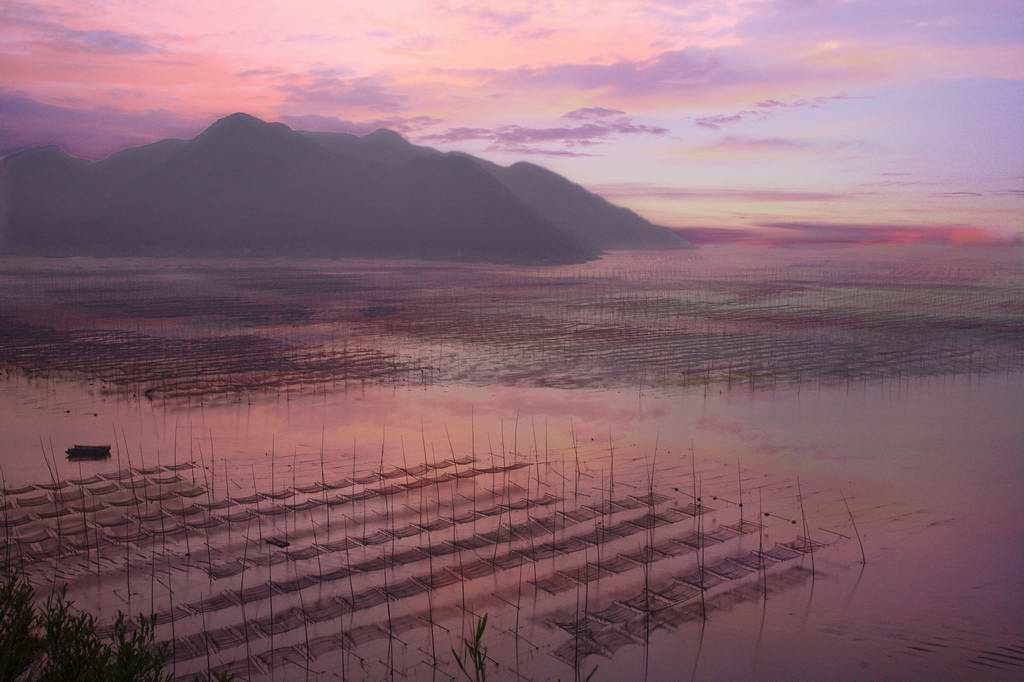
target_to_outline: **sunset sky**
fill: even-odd
[[[1019,0],[794,0],[457,2],[323,2],[79,0],[33,3],[0,1],[0,156],[33,145],[55,143],[74,154],[92,158],[165,137],[190,137],[218,117],[239,110],[301,129],[364,132],[386,126],[422,144],[473,152],[504,164],[527,159],[551,168],[661,224],[681,227],[845,231],[876,227],[898,235],[936,234],[958,242],[1024,233],[1024,4]]]

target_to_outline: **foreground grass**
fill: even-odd
[[[52,592],[43,603],[37,603],[35,592],[29,582],[13,576],[0,587],[0,680],[101,682],[163,682],[171,679],[166,667],[171,651],[168,643],[155,643],[155,617],[140,615],[132,622],[122,613],[118,613],[112,638],[106,642],[97,633],[96,620],[92,615],[74,610],[63,589]]]

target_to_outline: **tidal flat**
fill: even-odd
[[[1020,482],[1024,473],[1024,275],[1019,249],[874,248],[761,250],[731,246],[680,252],[613,254],[586,266],[529,268],[431,262],[162,259],[0,259],[0,421],[6,570],[25,571],[41,593],[59,579],[77,605],[109,624],[118,610],[157,614],[158,638],[173,643],[172,673],[184,677],[217,669],[256,679],[444,679],[461,675],[453,658],[483,616],[490,673],[499,679],[622,679],[847,677],[1015,679],[1024,665]],[[70,463],[62,453],[77,442],[111,444],[110,461]]]

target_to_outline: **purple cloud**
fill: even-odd
[[[401,109],[406,97],[389,89],[388,79],[384,77],[367,77],[343,78],[328,72],[315,70],[303,76],[295,77],[279,87],[286,94],[288,102],[293,105],[322,108],[355,107],[376,111],[397,111]]]
[[[1003,196],[1024,197],[1024,190],[1012,189],[986,189],[982,191],[951,191],[937,192],[930,195],[937,198],[978,198],[988,196]]]
[[[280,71],[273,68],[256,68],[254,69],[248,69],[237,73],[236,75],[241,78],[250,78],[266,76],[273,76],[280,75]]]
[[[364,135],[383,128],[407,134],[416,132],[428,127],[440,124],[442,120],[428,116],[394,117],[377,118],[361,121],[351,121],[338,117],[309,114],[307,115],[289,115],[281,117],[282,121],[293,128],[302,130],[351,133],[357,135]]]
[[[854,97],[844,94],[825,96],[819,96],[808,98],[800,98],[787,101],[775,99],[762,100],[754,105],[752,109],[743,110],[735,113],[712,115],[693,119],[697,126],[717,130],[724,126],[735,124],[748,120],[763,120],[769,118],[775,111],[785,109],[810,108],[818,108],[831,101],[837,101],[859,99],[866,99],[870,97]]]
[[[961,0],[933,0],[913,2],[892,2],[888,0],[861,0],[857,2],[830,0],[776,0],[761,4],[758,12],[751,14],[736,27],[742,37],[761,40],[798,35],[802,40],[841,39],[864,40],[866,35],[876,41],[907,45],[917,42],[926,44],[961,45],[1004,43],[1017,43],[1024,32],[1024,14],[1020,10],[1019,0],[987,0],[983,3],[966,3]]]
[[[754,112],[738,112],[740,113],[728,115],[716,115],[696,118],[695,121],[698,126],[716,130],[725,125],[742,122],[747,116]]]
[[[936,182],[928,182],[916,180],[883,180],[877,181],[859,183],[859,186],[863,187],[882,188],[903,187],[926,186],[941,186],[942,183]]]
[[[520,32],[517,38],[529,40],[543,40],[549,38],[557,33],[556,30],[548,28],[536,28],[529,30]]]
[[[113,30],[80,30],[67,27],[64,14],[59,10],[53,8],[39,7],[23,3],[8,3],[3,12],[4,21],[7,27],[16,27],[39,40],[46,41],[66,52],[85,52],[94,54],[133,55],[158,53],[164,51],[141,35]]]
[[[775,84],[790,86],[803,81],[839,77],[848,73],[850,67],[787,61],[783,55],[765,55],[740,47],[724,47],[715,49],[693,48],[665,51],[645,60],[620,60],[610,63],[567,63],[507,69],[467,69],[449,70],[461,75],[475,77],[511,92],[525,88],[600,92],[609,97],[664,95],[702,95],[739,86]]]
[[[111,107],[80,109],[51,105],[39,102],[22,93],[0,90],[0,157],[25,148],[53,144],[74,155],[89,158],[101,158],[123,148],[145,144],[167,137],[193,137],[202,127],[202,123],[162,109],[139,112],[131,112]]]
[[[626,115],[624,111],[602,107],[584,107],[563,114],[562,118],[576,120],[585,120],[600,119],[617,116],[621,116]]]
[[[105,30],[84,31],[68,29],[62,29],[55,36],[65,46],[85,52],[105,54],[144,54],[161,52],[162,50],[140,36],[134,34]]]
[[[692,49],[677,51],[667,51],[650,60],[640,61],[621,60],[610,64],[561,64],[537,68],[523,68],[494,74],[497,80],[511,84],[525,84],[543,87],[567,87],[588,90],[606,90],[621,94],[651,92],[667,89],[679,89],[691,85],[728,77],[721,56],[711,52]]]
[[[421,139],[427,141],[456,143],[460,142],[476,140],[487,140],[494,139],[494,131],[489,128],[457,127],[448,129],[442,133],[437,133],[421,137]]]
[[[829,102],[854,100],[873,99],[873,96],[851,96],[844,93],[835,95],[819,96],[808,98],[800,98],[788,101],[782,101],[774,99],[765,100],[758,102],[755,106],[761,109],[796,108],[818,108]]]
[[[572,148],[594,145],[622,135],[664,135],[670,132],[666,128],[637,123],[613,109],[591,108],[600,110],[599,114],[592,111],[580,115],[581,109],[570,113],[562,117],[588,121],[579,125],[544,127],[532,127],[516,125],[505,125],[489,128],[459,127],[420,137],[424,141],[451,143],[479,140],[491,141],[490,150],[558,156],[582,156],[581,152],[566,153],[565,147]],[[564,148],[556,151],[536,147],[537,144],[559,144]]]

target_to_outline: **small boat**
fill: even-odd
[[[111,445],[80,445],[76,444],[66,450],[67,458],[75,460],[95,460],[106,459],[110,457]]]

